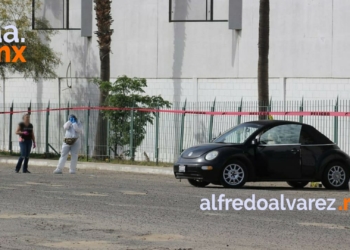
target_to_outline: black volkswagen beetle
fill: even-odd
[[[329,189],[345,189],[348,185],[350,169],[350,157],[329,139],[313,127],[302,123],[286,121],[256,121],[243,123],[226,132],[211,143],[198,145],[187,149],[183,152],[174,166],[174,174],[177,179],[188,179],[189,183],[197,187],[204,187],[211,183],[230,188],[240,188],[247,182],[268,181],[285,181],[294,188],[302,188],[310,182],[316,182],[321,181],[324,186]]]

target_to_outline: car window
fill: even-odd
[[[300,143],[303,145],[322,144],[333,144],[333,142],[320,132],[313,127],[308,125],[303,125],[300,136]]]
[[[302,125],[296,124],[287,124],[283,125],[280,125],[272,128],[263,133],[260,138],[260,143],[263,144],[271,145],[278,144],[299,144],[299,141],[300,133]]]
[[[309,133],[308,132],[304,127],[301,131],[300,139],[300,143],[304,145],[311,144],[315,144],[315,138],[313,138],[313,136]]]
[[[260,128],[260,126],[253,124],[242,124],[238,126],[237,126],[231,130],[230,130],[219,137],[213,142],[220,143],[230,143],[237,144],[244,143],[256,130]]]

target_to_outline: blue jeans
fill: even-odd
[[[20,142],[19,141],[21,155],[16,166],[16,171],[19,171],[21,168],[23,160],[24,160],[23,168],[23,172],[26,172],[28,169],[29,156],[31,151],[32,145],[32,140],[25,140]]]

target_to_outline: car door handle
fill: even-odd
[[[294,154],[298,153],[300,151],[298,149],[294,148],[290,150],[292,151],[291,152]]]

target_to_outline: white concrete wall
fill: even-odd
[[[257,70],[258,40],[258,16],[259,0],[243,0],[243,27],[241,33],[227,29],[227,23],[168,23],[168,1],[160,0],[151,0],[147,1],[139,0],[117,0],[112,2],[115,19],[113,26],[115,30],[112,61],[115,66],[115,75],[123,74],[157,78],[167,78],[180,77],[185,78],[246,77],[251,78],[256,77]],[[349,19],[350,3],[346,0],[271,0],[271,34],[270,77],[346,77],[350,77],[350,66],[349,61],[350,49],[347,45],[350,40]]]
[[[160,79],[147,79],[147,85],[146,94],[153,95],[160,95],[165,99],[174,103],[183,102],[187,99],[188,102],[212,102],[215,98],[219,101],[238,101],[242,99],[245,101],[257,101],[257,82],[256,78],[224,78],[220,79],[216,78],[211,79],[207,78],[168,79],[162,78]],[[37,83],[27,79],[17,78],[10,78],[0,83],[1,94],[0,99],[1,104],[14,102],[15,103],[48,103],[48,102],[65,105],[69,102],[72,103],[87,104],[89,101],[94,104],[98,103],[99,93],[98,87],[89,79],[83,78],[68,78],[45,80]],[[348,100],[350,92],[350,79],[346,78],[270,78],[270,95],[273,100],[300,100],[303,98],[306,100],[334,100],[338,97],[343,100]],[[66,86],[72,86],[70,89]],[[61,86],[59,89],[59,81]]]
[[[224,101],[245,99],[252,100],[257,99],[257,88],[256,84],[258,49],[258,20],[259,0],[243,0],[243,29],[239,32],[228,30],[228,23],[168,23],[168,0],[113,0],[112,9],[114,34],[112,39],[111,72],[112,79],[124,74],[133,77],[148,77],[148,93],[159,94],[173,102],[186,100],[198,101],[218,99]],[[348,98],[350,73],[350,29],[348,29],[350,22],[350,0],[271,0],[270,74],[270,94],[274,100],[299,99],[303,96],[308,99],[321,99]],[[14,101],[25,102],[47,102],[50,98],[51,102],[65,102],[78,100],[84,102],[87,98],[94,102],[98,100],[98,89],[87,80],[99,76],[99,53],[95,35],[91,38],[80,37],[80,31],[58,31],[50,45],[59,53],[62,63],[57,69],[58,77],[63,78],[59,89],[58,79],[44,80],[37,83],[23,79],[18,75],[9,75],[4,87],[2,81],[0,91],[4,92],[0,97],[2,103]],[[75,79],[68,81],[73,83],[72,89],[65,89],[66,77]],[[79,22],[78,14],[70,21],[75,24]],[[80,12],[73,8],[70,13]],[[72,67],[67,71],[70,62]],[[54,5],[47,5],[48,9]]]
[[[228,30],[228,23],[168,23],[168,0],[112,0],[113,29],[111,63],[111,80],[123,75],[148,78],[147,94],[160,95],[172,102],[211,102],[215,99],[220,102],[238,101],[242,98],[246,101],[253,101],[257,99],[258,22],[259,0],[243,0],[243,28],[239,32]],[[350,99],[350,0],[271,0],[270,69],[270,96],[276,100],[321,100]],[[6,81],[0,80],[0,110],[9,110],[3,106],[13,101],[17,105],[25,108],[29,102],[47,104],[49,100],[57,107],[59,102],[64,107],[68,101],[81,104],[98,103],[99,89],[89,80],[99,76],[99,54],[96,35],[91,38],[81,37],[80,31],[60,31],[52,38],[51,45],[59,54],[62,63],[57,69],[58,79],[42,80],[36,83],[19,75],[7,75]],[[194,119],[186,123],[187,133],[192,137],[184,142],[186,146],[205,141],[208,122],[206,119],[202,128],[202,121]],[[8,121],[6,115],[0,124],[1,137],[0,147],[5,148],[8,133],[7,128]],[[144,141],[144,149],[152,158],[153,154],[153,136]],[[79,21],[79,11],[74,3],[75,9],[71,10],[72,24],[77,25]],[[174,135],[164,135],[160,140],[160,146],[164,149]],[[222,129],[232,126],[233,122],[221,117],[220,124],[224,124]],[[161,154],[164,160],[173,157],[173,148]],[[52,135],[56,142],[55,147],[59,147],[61,136],[57,133]],[[332,128],[322,131],[331,136]],[[192,133],[194,128],[202,133],[197,134]],[[39,147],[43,150],[43,136]],[[42,130],[43,122],[37,129]],[[45,5],[49,9],[54,5]],[[333,105],[325,107],[333,109]],[[16,116],[16,122],[21,118]],[[347,152],[350,150],[347,142]],[[95,130],[91,125],[91,132]]]

